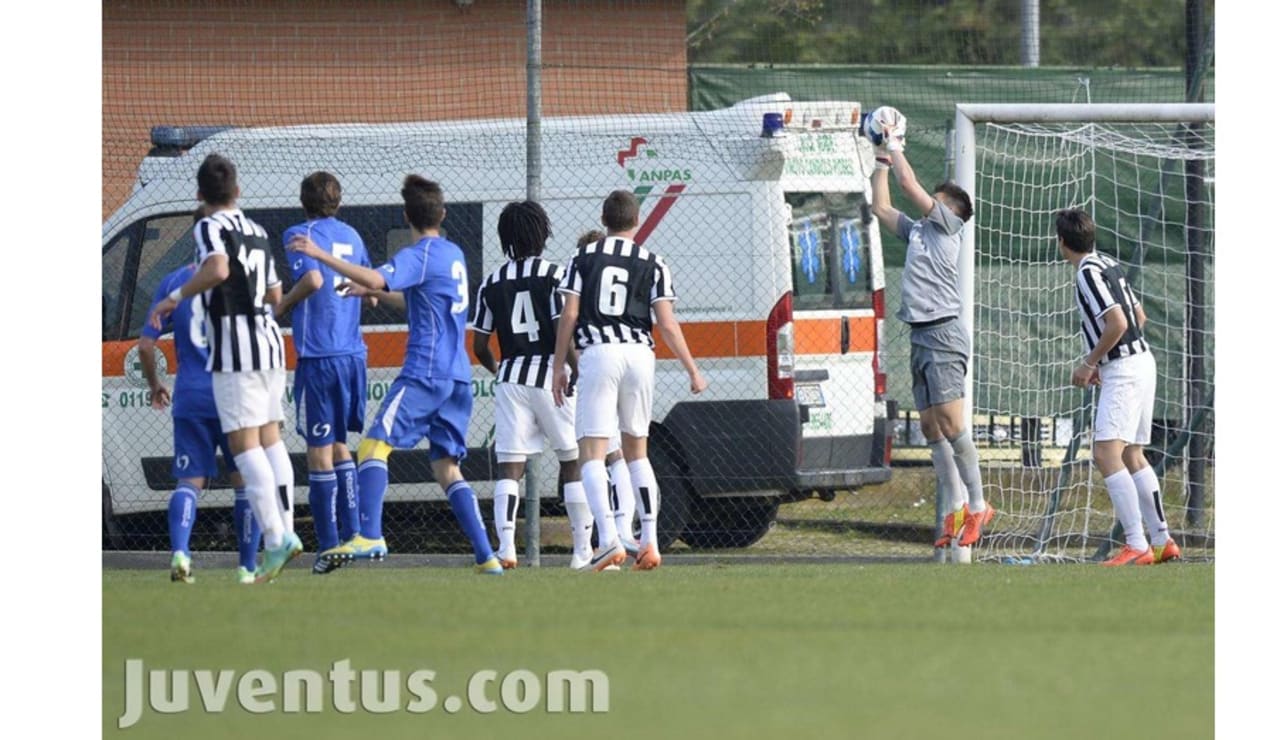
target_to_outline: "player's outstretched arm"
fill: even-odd
[[[162,330],[164,320],[177,306],[182,300],[204,292],[224,282],[230,275],[229,259],[225,254],[215,253],[210,255],[202,262],[194,275],[183,285],[176,289],[167,297],[153,307],[148,319],[148,324],[156,330]]]
[[[871,177],[872,195],[872,211],[879,221],[881,228],[896,233],[900,216],[900,212],[892,206],[888,177],[890,166],[887,161],[887,156],[877,154],[877,166]]]
[[[555,350],[553,361],[553,396],[557,406],[563,406],[569,383],[568,358],[571,350],[573,334],[578,318],[580,297],[572,293],[564,293],[564,305],[558,321]]]
[[[898,184],[912,206],[924,217],[933,209],[934,201],[932,194],[921,186],[904,152],[899,148],[890,148],[889,153]]]
[[[690,391],[697,395],[707,388],[708,383],[701,373],[688,347],[678,321],[675,317],[673,302],[669,300],[659,300],[652,303],[656,326],[662,338],[675,354],[690,377]]]
[[[144,335],[140,337],[138,345],[139,359],[144,377],[151,392],[151,407],[158,410],[168,407],[171,402],[171,397],[168,389],[159,378],[155,354],[155,341],[152,337]]]
[[[300,252],[328,266],[346,278],[371,290],[378,291],[385,290],[387,283],[382,273],[374,269],[344,261],[321,249],[309,238],[302,234],[298,234],[292,239],[286,247],[291,251]]]
[[[320,289],[323,284],[323,278],[319,270],[308,270],[281,299],[275,310],[276,316],[282,316],[295,306]]]

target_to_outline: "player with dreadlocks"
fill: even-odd
[[[535,201],[511,202],[500,213],[497,229],[503,253],[509,260],[486,277],[477,293],[472,324],[474,353],[482,365],[497,376],[495,424],[495,449],[500,470],[494,496],[494,519],[499,538],[497,556],[505,569],[515,567],[517,560],[514,539],[515,520],[519,499],[519,484],[529,455],[540,454],[549,441],[559,460],[565,503],[573,534],[574,553],[569,567],[582,570],[590,564],[592,519],[581,480],[572,403],[557,408],[551,392],[553,349],[563,300],[557,289],[564,268],[541,257],[552,231],[544,208]],[[492,334],[497,334],[501,360],[495,359],[490,346]],[[569,365],[576,368],[576,357],[570,357]]]

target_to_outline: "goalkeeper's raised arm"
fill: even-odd
[[[872,178],[873,211],[880,221],[882,226],[894,232],[899,230],[899,211],[892,206],[888,183],[888,172],[891,168],[896,174],[897,181],[918,217],[924,217],[933,209],[934,199],[930,192],[921,186],[905,154],[905,136],[900,132],[906,121],[898,120],[879,121],[879,126],[882,131],[882,145],[877,148],[875,171]]]

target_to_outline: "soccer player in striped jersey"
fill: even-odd
[[[621,432],[622,447],[641,508],[641,541],[634,569],[647,570],[659,567],[661,560],[657,545],[658,486],[646,452],[652,409],[655,361],[652,330],[655,325],[688,374],[691,393],[700,393],[708,387],[688,348],[674,312],[675,295],[668,266],[662,258],[633,241],[639,222],[639,205],[633,193],[617,189],[605,199],[601,214],[607,237],[580,249],[570,262],[559,290],[565,295],[553,362],[553,392],[558,405],[564,404],[569,381],[566,363],[571,345],[580,350],[578,396],[575,414],[584,489],[594,518],[600,546],[590,562],[596,571],[625,562],[626,556],[608,500],[608,481],[604,463],[609,439],[616,429]]]
[[[347,262],[318,247],[315,242],[301,233],[290,241],[289,248],[331,268],[365,290],[379,292],[379,299],[407,309],[409,331],[405,363],[357,449],[361,517],[360,533],[325,556],[344,559],[385,557],[387,550],[381,524],[382,504],[389,483],[387,461],[393,449],[408,449],[427,438],[434,478],[443,488],[462,529],[473,546],[477,572],[498,575],[504,570],[493,554],[474,492],[461,474],[459,463],[466,455],[466,435],[472,410],[471,367],[464,343],[470,297],[465,257],[459,246],[441,236],[440,229],[446,214],[442,187],[418,175],[406,176],[401,192],[414,243],[400,250],[390,261],[376,269]]]
[[[1072,372],[1071,381],[1076,387],[1099,386],[1095,408],[1093,460],[1102,474],[1118,520],[1123,527],[1126,543],[1118,555],[1102,563],[1109,566],[1153,564],[1180,558],[1180,549],[1169,534],[1163,510],[1158,478],[1144,456],[1144,446],[1150,442],[1157,376],[1155,359],[1143,333],[1147,315],[1125,276],[1124,268],[1110,257],[1095,251],[1095,223],[1084,210],[1066,209],[1054,215],[1060,255],[1076,268],[1075,289],[1086,353],[1082,361]],[[1144,520],[1151,542],[1143,535]]]
[[[278,303],[282,293],[266,231],[235,206],[240,193],[234,163],[219,154],[210,154],[197,171],[198,196],[210,212],[194,228],[198,268],[193,276],[153,308],[149,321],[156,330],[182,300],[198,295],[204,309],[210,346],[208,364],[218,416],[244,482],[252,510],[261,527],[266,548],[263,561],[254,575],[257,583],[273,580],[287,563],[301,553],[302,544],[293,530],[293,469],[280,432],[285,381],[284,343],[270,307]]]
[[[609,442],[605,462],[609,480],[609,501],[614,514],[616,528],[625,550],[632,556],[638,555],[639,547],[633,531],[636,508],[636,501],[627,463],[622,453],[620,434],[615,431]],[[603,231],[592,229],[579,236],[575,249],[580,250],[588,245],[599,241],[607,235]]]
[[[326,558],[324,553],[353,538],[359,530],[359,511],[355,464],[346,443],[346,432],[361,432],[364,426],[367,351],[360,329],[361,301],[352,300],[339,290],[346,280],[330,268],[302,254],[292,254],[289,259],[294,285],[284,296],[277,311],[280,316],[296,306],[292,325],[296,351],[295,392],[297,432],[307,440],[309,501],[318,543],[313,573],[324,575],[339,567],[343,561]],[[297,234],[305,235],[336,258],[366,267],[372,266],[359,232],[336,217],[342,193],[338,179],[329,172],[316,171],[302,180],[299,197],[307,220],[284,231],[283,242],[287,245]]]
[[[528,456],[540,453],[549,441],[560,463],[560,478],[573,541],[572,569],[584,569],[591,559],[591,518],[580,476],[572,403],[557,407],[551,392],[551,365],[555,347],[555,331],[564,301],[557,290],[564,268],[541,257],[552,230],[543,206],[533,201],[508,203],[499,215],[497,227],[500,243],[508,261],[487,276],[477,293],[473,322],[473,350],[480,363],[497,376],[495,439],[498,472],[494,500],[494,521],[499,543],[497,555],[504,568],[514,568],[517,563],[514,532],[519,500],[519,485]],[[494,358],[489,339],[496,333],[502,361]],[[576,367],[576,356],[569,357],[570,363]]]
[[[872,177],[872,208],[882,227],[892,231],[907,242],[898,318],[910,326],[910,361],[914,402],[920,413],[921,427],[928,444],[941,500],[950,502],[952,511],[945,515],[941,536],[934,542],[937,549],[956,543],[964,548],[977,542],[996,510],[985,501],[977,450],[964,415],[967,367],[971,350],[969,333],[960,322],[959,261],[962,227],[973,215],[971,196],[953,182],[943,182],[929,192],[919,182],[905,154],[899,121],[880,121],[885,136]],[[898,184],[920,218],[916,221],[892,206],[888,181],[888,170],[894,170]]]
[[[227,439],[220,426],[214,400],[210,373],[206,370],[208,347],[201,301],[188,298],[180,302],[157,330],[147,323],[140,330],[139,356],[144,376],[150,388],[152,408],[160,410],[170,406],[173,419],[174,458],[171,475],[179,481],[169,500],[168,519],[171,548],[171,581],[193,583],[189,543],[196,516],[198,495],[218,473],[217,452],[221,449],[229,471],[234,492],[233,524],[239,552],[238,583],[252,583],[261,533],[251,512],[243,481],[235,466]],[[172,331],[177,365],[172,395],[159,376],[155,356],[157,339]],[[175,288],[187,282],[196,271],[195,264],[187,264],[170,273],[159,282],[152,304],[153,308]],[[205,215],[202,210],[196,213],[197,221]]]

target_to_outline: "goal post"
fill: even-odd
[[[1021,457],[984,453],[983,476],[987,498],[999,513],[974,553],[955,547],[948,556],[954,562],[987,559],[1023,563],[1044,560],[1084,560],[1105,553],[1113,534],[1110,500],[1090,461],[1093,389],[1074,389],[1069,382],[1072,365],[1083,354],[1071,267],[1058,255],[1052,215],[1062,208],[1081,207],[1095,216],[1098,249],[1123,263],[1148,314],[1147,333],[1158,362],[1156,425],[1148,451],[1160,476],[1166,517],[1177,540],[1210,557],[1212,550],[1212,408],[1214,104],[957,104],[955,122],[955,179],[974,199],[975,216],[964,228],[960,255],[962,319],[973,340],[973,357],[966,381],[965,412],[981,448],[1021,448]]]

